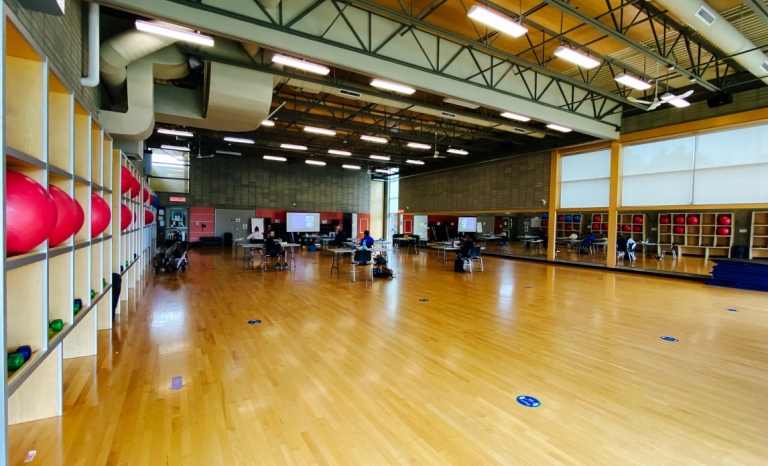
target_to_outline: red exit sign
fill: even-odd
[[[186,198],[184,197],[170,197],[170,201],[173,202],[185,202],[186,200]]]

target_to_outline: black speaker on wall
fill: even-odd
[[[732,94],[726,92],[722,92],[707,100],[708,108],[714,108],[733,103],[733,98]]]
[[[340,223],[338,219],[332,219],[332,223],[331,221],[332,226],[338,226]]]

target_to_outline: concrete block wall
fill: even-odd
[[[21,24],[30,34],[35,42],[49,58],[51,66],[56,70],[65,83],[69,86],[86,109],[96,116],[100,105],[100,93],[98,88],[83,88],[80,84],[81,77],[87,73],[88,48],[87,39],[87,3],[77,0],[66,0],[64,16],[53,16],[23,8],[16,0],[4,0],[5,6],[18,19]]]
[[[407,212],[469,212],[511,209],[538,209],[542,207],[542,199],[549,201],[550,163],[550,152],[511,157],[500,160],[404,178],[400,180],[399,207]]]
[[[268,161],[253,157],[218,156],[211,158],[190,158],[190,193],[177,195],[188,198],[183,205],[235,209],[266,209],[353,212],[370,213],[370,176],[363,171],[344,170],[339,167],[319,167],[297,163],[293,164]],[[176,194],[158,193],[162,206],[170,206],[169,197]]]
[[[714,108],[709,108],[706,101],[693,102],[689,107],[683,109],[671,108],[663,108],[641,114],[623,118],[621,126],[621,133],[625,134],[710,118],[753,110],[768,107],[768,86],[734,94],[734,103]]]

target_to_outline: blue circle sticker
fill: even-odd
[[[731,312],[739,312],[739,310],[738,309],[730,308],[726,308],[726,311]]]
[[[529,396],[525,395],[521,395],[516,398],[517,402],[525,407],[534,408],[541,406],[541,402],[536,398]]]
[[[251,325],[255,324],[259,324],[263,321],[259,320],[251,320],[247,322],[249,323],[247,324],[251,324]]]
[[[678,342],[679,340],[673,337],[667,336],[661,336],[663,337],[659,337],[663,340],[671,342]]]
[[[418,301],[423,302],[428,302],[429,300],[425,298],[422,298]]]

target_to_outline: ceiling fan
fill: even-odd
[[[627,98],[630,102],[644,104],[648,105],[646,111],[654,110],[664,103],[670,103],[675,105],[675,101],[682,101],[689,96],[693,94],[694,90],[690,90],[678,96],[669,92],[666,93],[659,97],[658,94],[658,83],[657,81],[654,91],[654,96],[653,101],[640,100],[630,96]],[[687,101],[684,105],[680,106],[687,106]]]
[[[433,158],[447,158],[447,156],[440,155],[439,151],[437,147],[437,134],[435,131],[435,142],[434,146],[435,150],[434,151]]]

